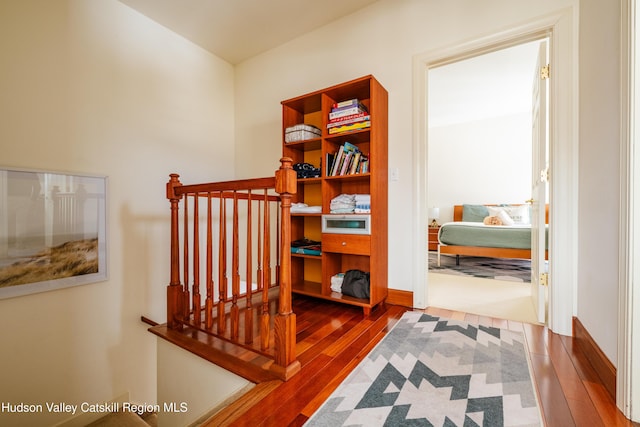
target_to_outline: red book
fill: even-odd
[[[369,113],[365,112],[361,112],[361,113],[354,114],[336,118],[332,119],[329,120],[329,124],[327,127],[333,127],[329,125],[335,125],[342,123],[344,124],[362,120],[369,120],[365,117],[369,117]]]

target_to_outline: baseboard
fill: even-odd
[[[615,367],[600,348],[577,317],[573,317],[573,333],[574,337],[578,342],[595,371],[602,381],[603,385],[614,401],[616,401],[616,378],[617,372]]]
[[[388,289],[388,294],[386,302],[393,305],[398,305],[406,307],[413,308],[413,291],[407,291],[391,289]]]

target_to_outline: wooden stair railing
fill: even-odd
[[[280,167],[272,177],[202,184],[182,185],[177,174],[171,174],[166,189],[171,211],[171,249],[170,282],[167,288],[167,329],[177,331],[186,329],[205,333],[214,339],[224,340],[273,360],[267,367],[273,377],[287,381],[300,370],[300,364],[296,359],[296,319],[292,309],[290,251],[291,232],[290,221],[291,198],[296,192],[296,175],[290,158],[282,158]],[[273,294],[277,293],[278,308],[275,313],[272,306]],[[276,265],[272,271],[271,258],[276,258]],[[275,246],[270,236],[275,228]],[[228,273],[231,277],[229,287]]]

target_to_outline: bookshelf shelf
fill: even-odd
[[[304,258],[321,260],[321,255],[312,255],[302,254],[292,253],[291,256],[293,257],[300,258]]]
[[[300,141],[286,143],[286,146],[297,150],[308,151],[319,150],[321,147],[321,138],[314,138],[311,139]]]
[[[322,206],[322,214],[292,214],[292,241],[305,237],[327,242],[320,256],[292,254],[292,286],[293,292],[362,307],[366,314],[387,298],[388,252],[387,210],[388,188],[387,178],[388,134],[388,93],[373,76],[366,76],[348,82],[283,101],[282,140],[282,156],[291,157],[294,163],[305,162],[321,168],[322,177],[318,178],[299,179],[294,202]],[[341,194],[369,194],[371,201],[371,233],[364,248],[362,236],[351,234],[322,234],[320,217],[324,214],[330,214],[331,199]],[[370,127],[360,130],[329,134],[327,125],[335,103],[357,99],[367,112]],[[350,269],[358,269],[370,272],[370,299],[362,299],[351,297],[331,290],[331,276]],[[330,163],[345,144],[355,146],[361,155],[350,160],[354,171],[360,168],[356,159],[368,162],[366,172],[331,176]],[[301,124],[307,124],[322,129],[322,137],[288,143],[284,142],[286,128]]]
[[[330,142],[336,142],[340,143],[343,141],[352,139],[358,142],[365,141],[369,139],[370,129],[364,129],[362,130],[356,130],[347,132],[343,132],[334,134],[328,134],[327,132],[325,139]]]
[[[331,181],[334,180],[368,180],[370,179],[370,175],[369,173],[366,173],[362,174],[352,174],[346,175],[328,176],[323,179]]]
[[[297,180],[299,183],[304,185],[307,184],[316,184],[320,183],[322,179],[320,178],[305,178]]]

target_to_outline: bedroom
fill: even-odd
[[[532,157],[532,84],[540,41],[537,40],[429,69],[429,133],[428,154],[429,194],[428,207],[438,208],[438,224],[453,221],[453,206],[465,204],[522,204],[531,197]],[[536,316],[531,299],[531,287],[529,283],[510,281],[526,279],[531,263],[527,261],[487,259],[478,260],[499,264],[504,263],[509,270],[495,273],[497,280],[448,274],[441,274],[446,272],[458,274],[454,255],[441,255],[444,271],[437,268],[435,245],[430,244],[429,278],[429,304],[458,309],[463,307],[476,313],[535,322]],[[467,269],[473,259],[467,257]],[[464,268],[465,257],[461,256],[461,262]],[[477,276],[491,275],[483,272]]]

